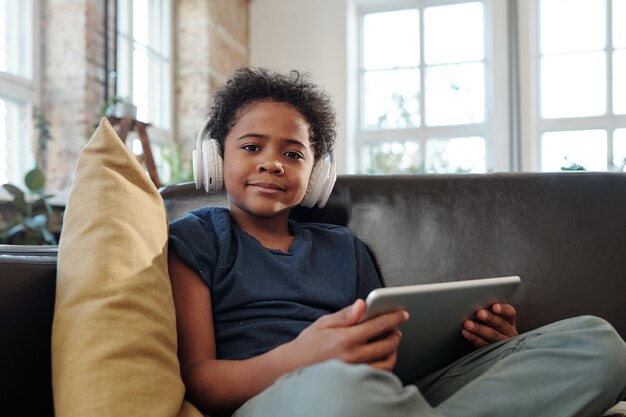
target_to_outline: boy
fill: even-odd
[[[344,227],[318,224],[300,224],[289,219],[289,212],[304,199],[314,166],[330,151],[334,140],[334,112],[327,97],[295,71],[286,76],[258,69],[241,68],[217,95],[208,121],[208,135],[217,140],[223,159],[223,178],[230,209],[208,208],[192,212],[170,225],[170,270],[177,316],[181,370],[190,400],[206,413],[233,413],[237,416],[467,416],[494,416],[508,411],[517,416],[597,416],[623,396],[626,385],[626,346],[612,328],[598,318],[581,318],[560,323],[517,337],[514,307],[503,303],[478,312],[476,321],[464,322],[463,335],[478,347],[487,346],[419,382],[417,386],[404,387],[391,372],[401,336],[396,327],[408,319],[406,312],[398,311],[361,322],[366,294],[382,284],[362,242]]]

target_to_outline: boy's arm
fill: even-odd
[[[401,337],[396,327],[406,320],[408,315],[401,311],[390,313],[359,323],[366,307],[361,299],[352,305],[336,313],[324,316],[305,329],[295,340],[256,357],[239,361],[217,360],[212,314],[211,297],[209,290],[198,275],[171,252],[169,259],[169,270],[175,303],[178,338],[178,350],[182,377],[186,387],[188,398],[204,412],[215,413],[234,410],[250,398],[267,388],[279,377],[300,367],[336,358],[352,363],[366,363],[384,369],[392,369],[395,364],[397,347]]]

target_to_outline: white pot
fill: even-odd
[[[125,102],[119,102],[114,105],[114,107],[112,112],[112,116],[119,118],[127,118],[136,119],[137,112],[137,108],[134,104]]]

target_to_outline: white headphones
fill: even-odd
[[[204,188],[207,193],[216,193],[224,189],[223,168],[223,161],[219,151],[219,143],[214,139],[208,138],[208,128],[209,120],[207,120],[197,136],[196,148],[193,152],[192,158],[194,181],[197,189]],[[304,198],[299,204],[306,207],[313,207],[316,203],[321,208],[326,205],[335,183],[337,175],[333,152],[329,152],[330,160],[322,159],[315,163],[309,181]]]

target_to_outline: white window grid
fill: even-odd
[[[606,21],[606,45],[603,51],[606,57],[606,112],[601,115],[578,117],[564,117],[546,118],[542,117],[541,98],[541,63],[542,55],[540,51],[540,0],[522,1],[516,0],[514,4],[518,12],[520,51],[519,79],[520,93],[519,100],[521,135],[520,157],[522,171],[541,171],[543,163],[542,146],[542,136],[547,133],[572,133],[574,138],[578,132],[595,131],[604,131],[606,135],[606,170],[616,170],[620,164],[614,165],[613,140],[619,130],[626,128],[626,116],[613,113],[613,77],[612,60],[615,49],[612,45],[612,0],[593,0],[605,3]]]
[[[23,187],[24,174],[34,167],[34,159],[32,142],[33,134],[33,109],[38,106],[40,94],[40,71],[39,67],[40,35],[40,0],[11,0],[3,4],[14,16],[4,16],[16,25],[8,25],[3,29],[11,31],[8,35],[18,40],[21,53],[9,55],[12,51],[7,47],[6,54],[3,58],[12,63],[11,67],[16,69],[14,73],[0,70],[0,99],[13,110],[1,116],[5,118],[1,122],[4,137],[0,142],[0,183],[8,182],[18,186]],[[0,198],[9,198],[8,194],[0,187]]]
[[[171,33],[172,5],[170,0],[143,0],[147,8],[137,5],[141,0],[120,0],[118,4],[118,52],[116,76],[117,80],[117,95],[132,102],[139,98],[133,96],[137,90],[137,84],[145,81],[147,74],[141,74],[135,73],[136,57],[145,56],[150,64],[150,74],[148,78],[152,82],[147,86],[148,98],[148,108],[141,108],[137,111],[146,117],[144,121],[152,124],[152,129],[164,133],[170,130],[172,123],[172,112],[171,99],[172,95],[171,46]],[[136,35],[134,25],[141,19],[145,19],[146,23],[160,29],[149,31],[148,39],[139,39]]]
[[[546,118],[542,117],[541,101],[539,97],[541,93],[541,84],[540,67],[542,55],[540,49],[541,31],[539,27],[534,27],[537,35],[534,39],[535,57],[533,61],[533,72],[537,81],[536,95],[537,123],[534,158],[537,162],[535,168],[540,171],[542,164],[542,138],[545,133],[560,132],[592,131],[597,130],[606,132],[607,170],[615,170],[613,150],[613,140],[616,130],[626,128],[626,114],[619,115],[613,112],[613,53],[617,50],[613,46],[613,27],[612,10],[613,0],[594,0],[600,2],[604,2],[605,12],[605,29],[606,45],[602,51],[605,55],[606,81],[606,109],[605,114],[594,116],[559,118]],[[540,22],[540,0],[535,0],[533,12],[535,17],[534,22]]]
[[[171,67],[172,46],[172,0],[120,0],[117,5],[118,9],[117,48],[116,95],[138,105],[138,118],[142,121],[150,123],[148,130],[153,156],[162,178],[168,178],[167,166],[163,165],[163,150],[171,141],[171,129],[173,125],[172,92],[173,79]],[[150,64],[150,71],[154,71],[148,78],[156,81],[150,83],[146,89],[149,95],[147,102],[137,103],[134,94],[137,83],[146,81],[146,74],[136,74],[135,69],[136,56],[145,56]],[[148,24],[159,28],[159,30],[150,30],[147,39],[138,39],[135,35],[134,24],[144,17]],[[127,143],[133,152],[140,153],[139,137],[133,132],[129,132]],[[148,106],[141,109],[141,104]]]
[[[357,8],[359,49],[357,126],[355,130],[356,162],[359,171],[364,172],[367,168],[361,149],[386,142],[418,142],[422,161],[426,163],[426,142],[431,139],[443,140],[455,138],[484,137],[486,142],[486,171],[499,170],[509,170],[515,163],[511,156],[512,143],[508,140],[496,142],[493,137],[508,137],[508,105],[509,93],[507,64],[494,60],[494,50],[506,56],[508,45],[504,42],[498,42],[507,24],[497,23],[506,18],[507,9],[503,2],[482,1],[484,13],[485,36],[484,55],[483,61],[485,73],[485,99],[484,120],[480,123],[458,125],[430,126],[426,125],[425,93],[425,77],[426,61],[424,57],[424,35],[423,12],[427,7],[469,2],[470,0],[388,0],[384,2],[368,0],[360,0]],[[405,9],[418,9],[420,18],[420,54],[419,67],[421,76],[420,85],[420,126],[397,129],[382,129],[370,130],[363,127],[364,86],[363,82],[365,70],[363,60],[363,26],[364,16],[369,13],[384,12]],[[494,30],[499,31],[498,36],[494,36]]]

